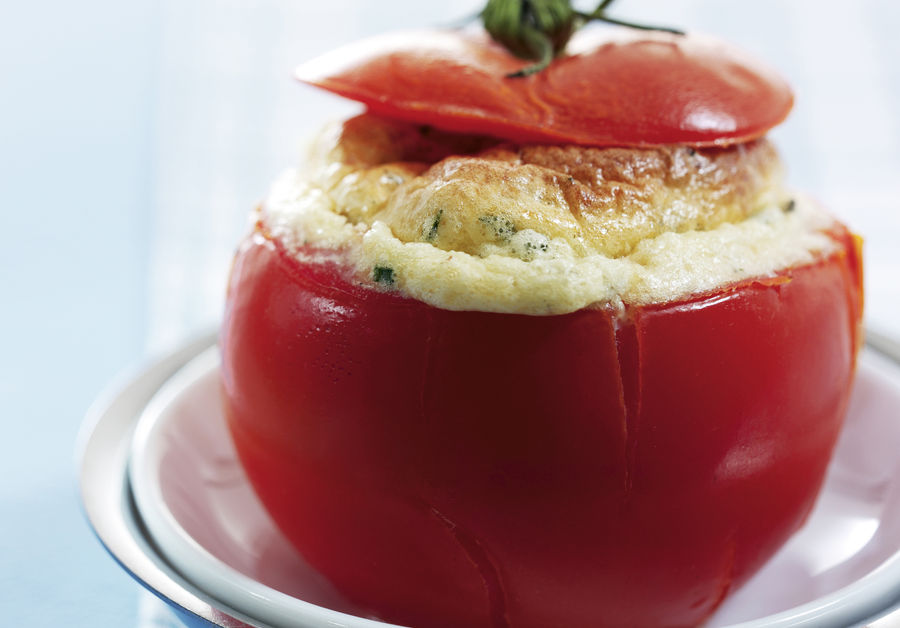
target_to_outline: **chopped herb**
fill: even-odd
[[[487,215],[479,218],[479,222],[486,226],[491,232],[495,239],[501,242],[508,242],[513,235],[517,232],[517,229],[512,221],[503,216],[493,215]]]
[[[436,238],[440,224],[443,212],[443,208],[437,212],[437,213],[432,220],[430,226],[426,225],[428,227],[425,231],[424,237],[425,241],[431,242]]]
[[[795,209],[796,205],[795,199],[791,199],[784,205],[783,210],[784,212],[789,213],[793,211]]]
[[[373,272],[373,280],[377,283],[388,285],[394,285],[394,272],[392,268],[383,266],[375,266]]]
[[[514,252],[518,257],[524,261],[533,261],[538,254],[547,252],[549,248],[548,241],[544,238],[540,239],[536,238],[517,242],[514,248]]]

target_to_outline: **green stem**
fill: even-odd
[[[682,31],[672,28],[638,24],[609,17],[604,13],[614,0],[602,0],[592,13],[576,12],[571,5],[571,0],[489,0],[481,14],[485,28],[493,38],[519,57],[537,62],[509,75],[509,77],[525,77],[545,69],[552,61],[555,56],[561,54],[573,33],[587,22],[595,20],[640,30],[659,31],[682,35]]]
[[[683,30],[667,27],[641,24],[612,18],[604,15],[600,15],[596,13],[590,14],[578,13],[585,21],[590,21],[594,20],[639,30],[665,32],[678,35],[682,35],[686,34]]]
[[[529,46],[540,51],[540,56],[538,62],[507,75],[510,78],[516,78],[525,77],[537,73],[548,67],[554,57],[554,52],[552,43],[548,37],[540,31],[531,27],[524,27],[522,33],[523,37],[529,42]]]

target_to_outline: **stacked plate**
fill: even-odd
[[[81,444],[81,488],[85,511],[101,542],[127,572],[173,607],[187,626],[240,626],[382,628],[390,625],[364,616],[290,546],[268,517],[249,486],[237,459],[223,420],[218,387],[218,355],[211,337],[193,342],[127,379],[96,404],[87,420]],[[752,581],[727,600],[705,627],[746,628],[806,626],[843,628],[875,621],[900,601],[900,365],[869,348],[863,354],[848,418],[822,493],[808,522]],[[878,626],[895,625],[880,619]]]

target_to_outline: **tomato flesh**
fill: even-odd
[[[376,113],[454,131],[482,134],[516,141],[601,146],[643,146],[676,143],[698,146],[725,146],[758,138],[787,117],[794,100],[789,86],[771,70],[721,43],[697,36],[654,35],[619,29],[586,29],[577,33],[569,46],[570,53],[554,61],[546,70],[522,79],[506,77],[525,64],[482,33],[467,31],[406,32],[373,38],[334,51],[299,67],[295,74],[300,80],[363,103]]]
[[[675,303],[628,308],[624,317],[602,307],[547,317],[444,310],[353,282],[339,263],[303,263],[258,231],[243,244],[233,269],[222,336],[224,401],[228,423],[249,478],[273,518],[306,558],[358,607],[384,620],[417,627],[684,626],[700,623],[801,525],[813,504],[844,416],[859,344],[860,274],[858,252],[845,232],[837,234],[841,249],[821,261]]]

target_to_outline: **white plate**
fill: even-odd
[[[218,355],[213,349],[192,362],[162,388],[141,417],[133,443],[130,474],[137,506],[161,552],[187,580],[214,599],[248,617],[270,625],[290,627],[337,626],[372,628],[388,624],[356,616],[356,610],[308,565],[277,530],[247,483],[224,425],[218,387]],[[720,608],[706,627],[738,626],[745,628],[808,626],[844,628],[883,611],[900,597],[900,384],[900,368],[868,350],[863,355],[847,421],[819,501],[808,522],[760,572]]]

